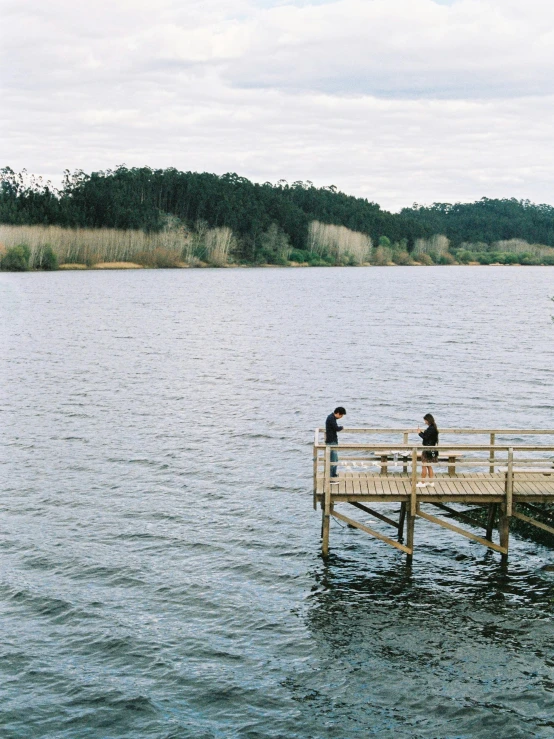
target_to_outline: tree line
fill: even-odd
[[[483,198],[473,203],[435,203],[430,206],[414,205],[401,211],[401,215],[417,222],[430,229],[433,234],[444,234],[454,248],[467,244],[486,246],[498,242],[520,239],[532,244],[539,244],[554,247],[554,207],[546,204],[534,204],[528,200]]]
[[[129,168],[123,165],[110,170],[89,173],[66,170],[60,190],[24,172],[17,173],[7,166],[0,171],[0,224],[58,226],[69,228],[141,230],[147,233],[157,233],[173,229],[189,229],[197,233],[207,229],[230,229],[235,238],[234,257],[247,263],[278,262],[291,253],[299,260],[313,253],[313,223],[339,226],[367,236],[374,245],[397,246],[396,252],[412,254],[417,252],[417,244],[435,234],[445,234],[455,250],[471,241],[484,253],[488,244],[514,239],[554,246],[554,207],[511,199],[492,200],[487,198],[468,204],[435,204],[430,207],[415,205],[396,214],[384,210],[376,203],[340,192],[334,186],[316,187],[310,182],[254,183],[234,173],[220,175],[180,171],[176,169]]]

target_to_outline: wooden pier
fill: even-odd
[[[420,518],[477,542],[501,554],[503,561],[508,560],[510,521],[516,518],[554,535],[554,513],[543,505],[554,501],[554,430],[474,429],[440,429],[439,461],[434,464],[433,487],[416,487],[421,478],[421,442],[415,429],[380,429],[358,428],[342,430],[340,446],[329,446],[324,443],[322,428],[315,431],[313,463],[313,509],[320,505],[322,513],[322,554],[328,555],[331,517],[360,530],[403,552],[411,563],[414,552],[416,519]],[[390,537],[345,514],[348,506],[370,515],[393,529]],[[485,530],[481,536],[436,515],[438,507],[440,513],[446,513]],[[400,503],[400,511],[398,521],[376,509],[380,503]],[[486,514],[484,524],[472,517],[466,506],[483,508]],[[339,462],[331,462],[331,451],[338,451]],[[337,465],[338,478],[331,478],[331,467]],[[498,529],[497,542],[493,534]]]

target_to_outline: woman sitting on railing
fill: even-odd
[[[432,482],[434,475],[432,464],[436,462],[438,458],[438,451],[422,451],[422,478],[421,482],[417,483],[416,487],[434,487],[434,482]],[[423,433],[418,426],[418,434],[422,439],[423,446],[428,447],[438,445],[439,435],[438,429],[432,414],[429,413],[424,416],[424,420],[427,424],[427,428]],[[424,482],[428,474],[429,482]]]

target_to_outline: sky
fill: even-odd
[[[219,173],[234,172],[256,181],[310,181],[319,186],[333,185],[348,193],[367,198],[393,210],[416,203],[471,201],[483,197],[513,197],[554,204],[554,4],[549,0],[145,0],[100,0],[83,4],[69,0],[0,0],[0,165],[27,170],[59,184],[64,169],[105,170],[121,164]]]

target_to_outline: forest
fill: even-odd
[[[181,264],[286,264],[290,263],[327,264],[372,264],[535,263],[554,263],[554,207],[510,199],[482,199],[473,203],[436,203],[430,206],[414,205],[395,214],[382,209],[377,203],[340,192],[335,186],[317,187],[310,182],[256,183],[232,173],[221,175],[180,171],[176,169],[129,168],[122,164],[114,169],[90,173],[65,171],[61,189],[25,172],[17,173],[7,166],[0,171],[0,249],[3,269],[19,263],[35,268],[47,268],[47,264],[79,262],[89,265],[106,260],[134,261],[143,266],[177,266]],[[6,254],[17,246],[19,257]]]

